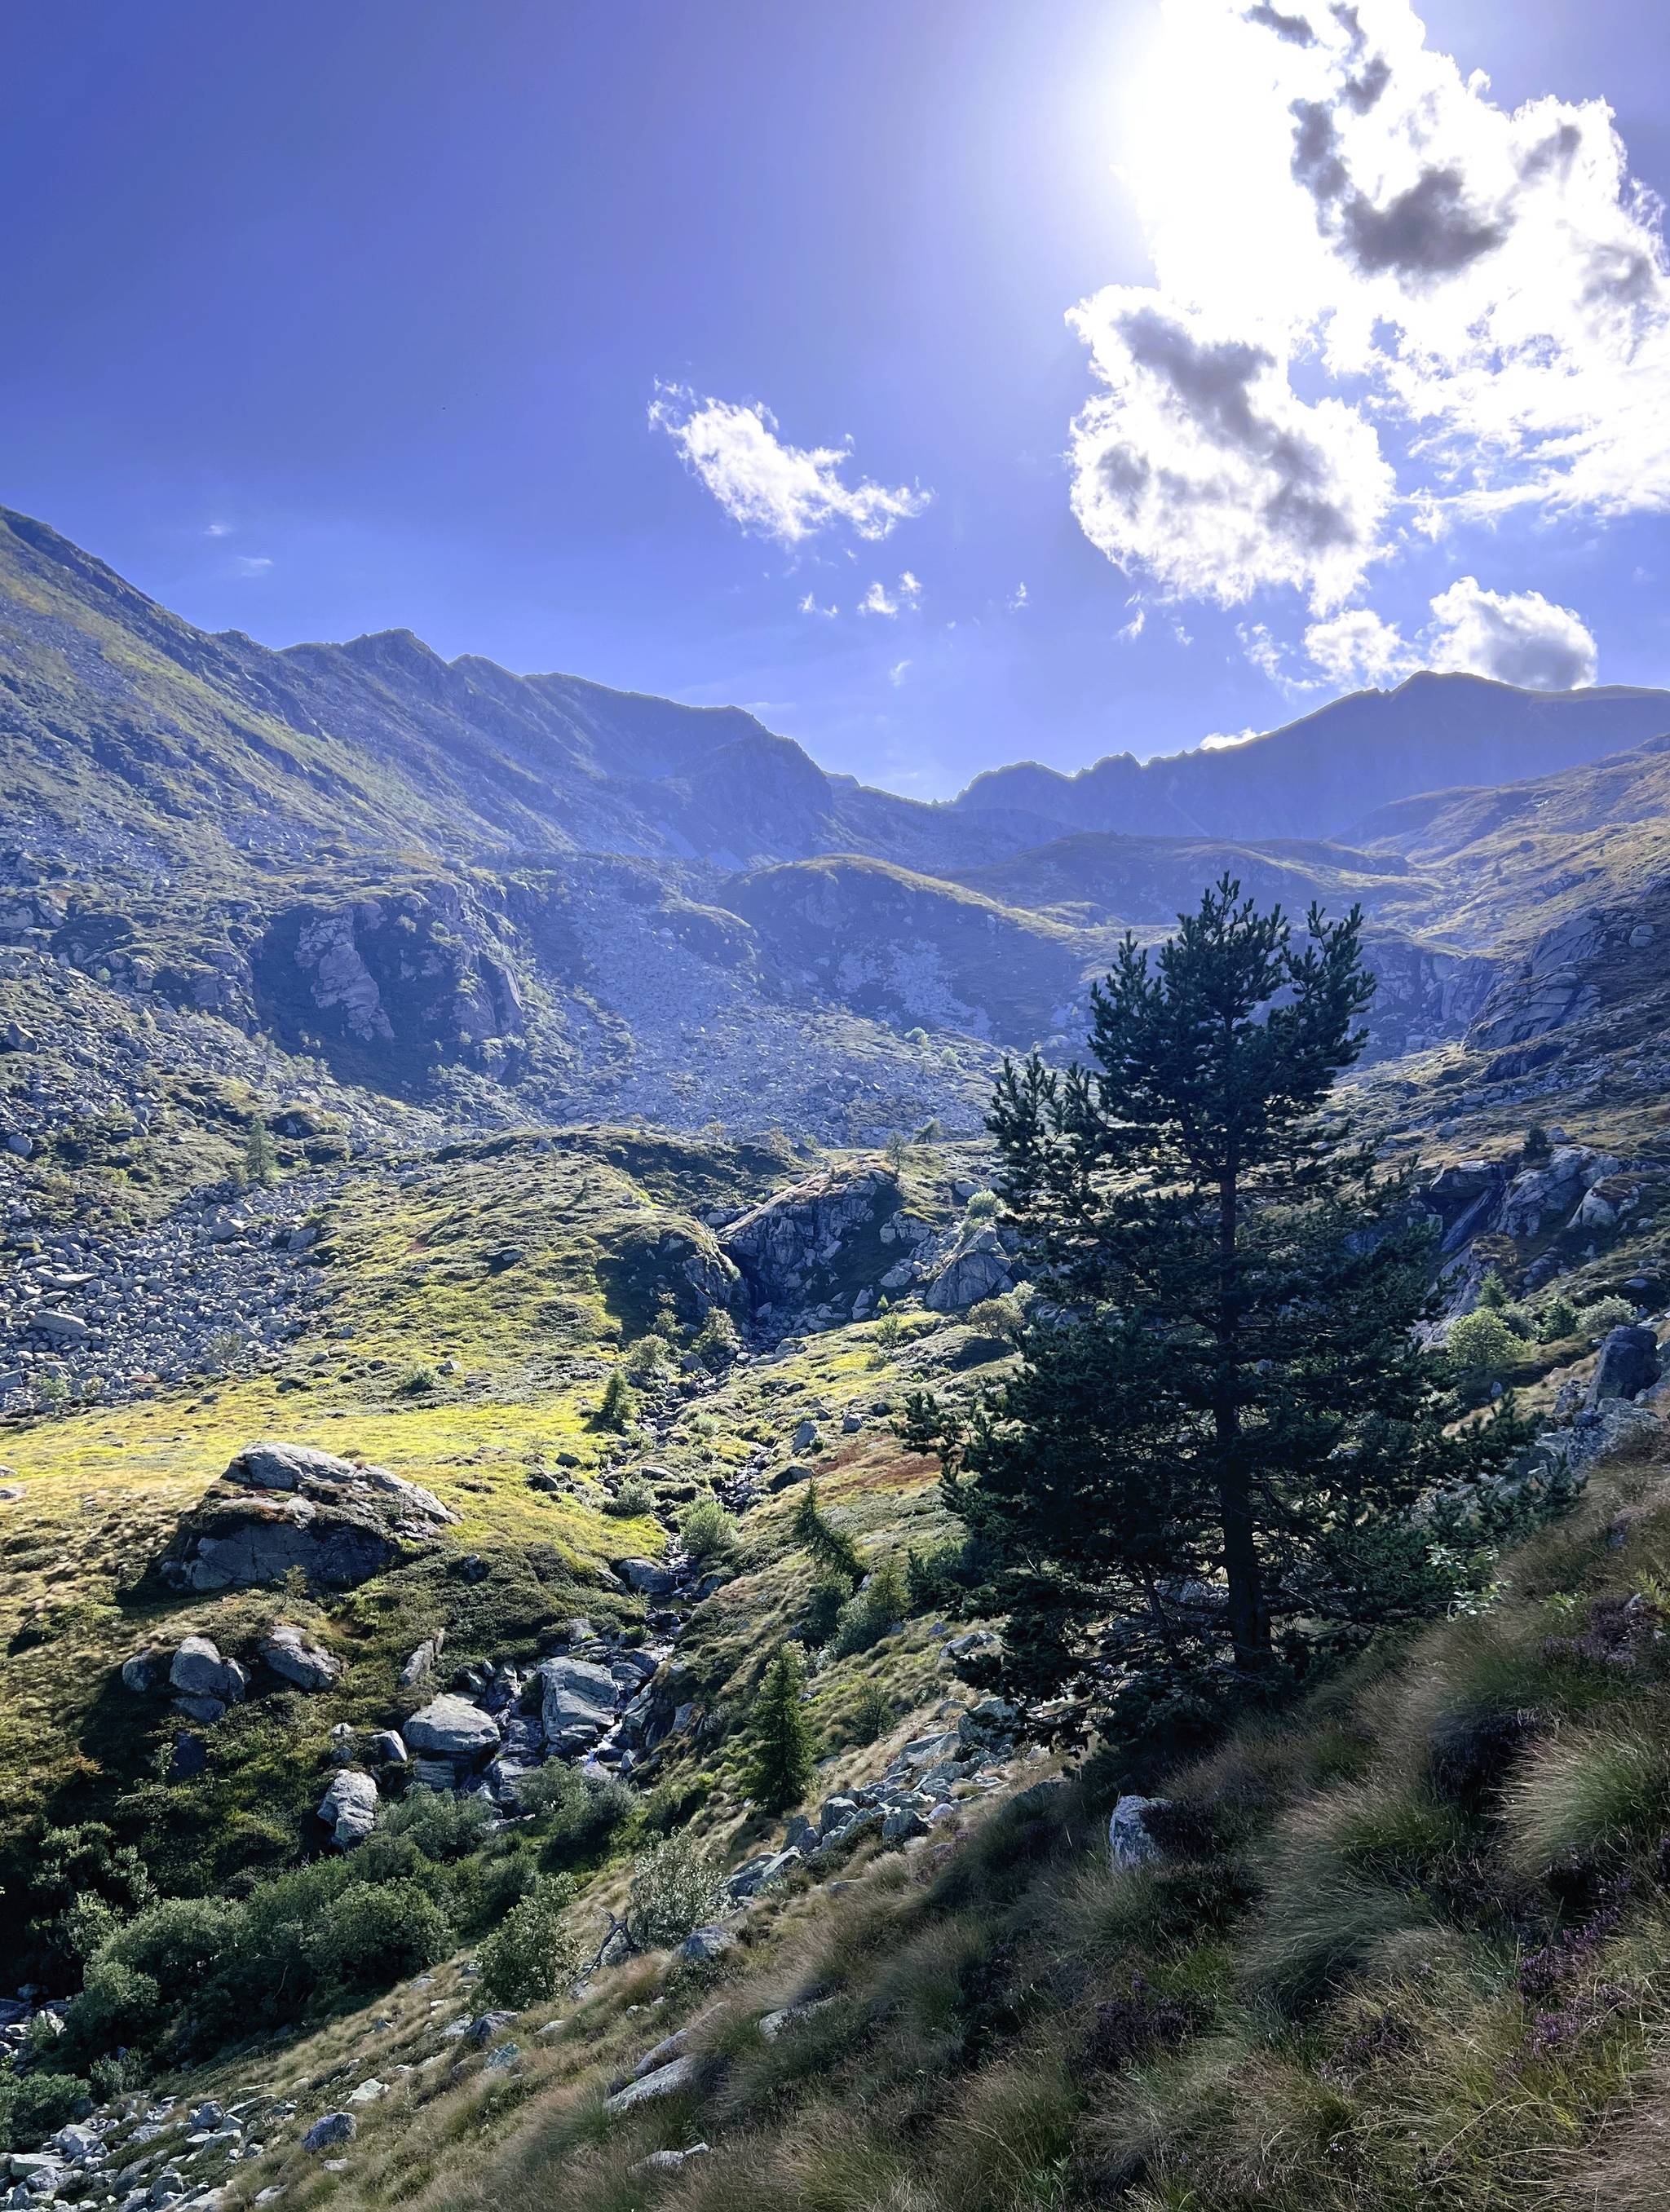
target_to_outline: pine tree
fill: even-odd
[[[768,1666],[751,1712],[754,1745],[747,1786],[750,1796],[768,1810],[780,1813],[801,1802],[810,1784],[815,1764],[811,1736],[802,1703],[805,1680],[805,1660],[796,1645],[781,1645]]]
[[[639,1402],[622,1368],[616,1368],[610,1372],[596,1417],[598,1426],[622,1432],[638,1419]]]
[[[1226,876],[1152,961],[1129,938],[1093,999],[1092,1063],[1058,1075],[1038,1059],[1004,1066],[988,1121],[1005,1159],[1004,1195],[1041,1283],[1015,1376],[963,1412],[914,1394],[903,1427],[908,1443],[941,1454],[947,1502],[969,1527],[971,1551],[997,1562],[975,1607],[1005,1616],[1003,1657],[984,1673],[1015,1696],[1200,1702],[1265,1694],[1315,1655],[1442,1601],[1454,1514],[1414,1515],[1430,1495],[1463,1497],[1521,1441],[1512,1419],[1456,1431],[1439,1361],[1419,1346],[1414,1326],[1430,1313],[1431,1243],[1399,1177],[1382,1176],[1330,1095],[1365,1041],[1357,1020],[1373,989],[1361,957],[1359,913],[1329,926],[1314,908],[1299,941],[1278,910],[1261,915]]]
[[[270,1188],[278,1179],[279,1163],[276,1148],[264,1121],[258,1114],[250,1122],[247,1128],[243,1166],[246,1182],[258,1188]]]
[[[800,1498],[791,1527],[795,1540],[809,1553],[816,1565],[829,1577],[845,1577],[850,1589],[862,1580],[865,1571],[862,1558],[852,1539],[835,1526],[822,1513],[816,1481],[809,1481]]]

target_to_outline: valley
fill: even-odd
[[[1670,1523],[1658,1345],[1670,1323],[1670,696],[1418,676],[1232,750],[1059,775],[1022,766],[930,806],[834,777],[751,718],[436,656],[406,633],[281,652],[193,630],[39,523],[0,527],[0,1831],[11,2201],[132,2212],[252,2207],[987,2208],[1125,2201],[1145,2212],[1430,2204],[1649,2203],[1624,2168],[1661,2114],[1664,1548]],[[1510,1307],[1517,1327],[1474,1402],[1512,1390],[1533,1431],[1486,1597],[1388,1639],[1198,1757],[1079,1747],[978,1679],[999,1630],[974,1604],[938,1466],[900,1434],[913,1391],[962,1405],[1006,1375],[1035,1297],[984,1119],[1006,1052],[1071,1061],[1126,932],[1152,946],[1226,873],[1261,905],[1361,907],[1375,993],[1345,1102],[1431,1231],[1442,1320]],[[1615,1713],[1640,1753],[1639,1832],[1587,1817],[1559,1759]],[[798,1799],[769,1805],[757,1778],[763,1676],[792,1648],[811,1765]]]

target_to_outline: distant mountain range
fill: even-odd
[[[1087,988],[1126,926],[1152,936],[1227,869],[1261,900],[1363,906],[1383,986],[1375,1019],[1382,1054],[1460,1035],[1491,1001],[1498,1028],[1509,966],[1572,915],[1644,896],[1670,869],[1670,693],[1615,688],[1539,695],[1463,675],[1417,675],[1391,692],[1355,694],[1245,744],[1141,763],[1119,755],[1071,776],[1029,763],[980,775],[954,802],[927,805],[833,775],[741,709],[692,708],[558,675],[520,677],[473,655],[446,662],[407,631],[279,650],[191,628],[44,525],[0,511],[0,942],[52,952],[118,990],[203,1010],[369,1086],[416,1097],[446,1088],[457,1111],[491,1120],[548,1111],[799,1123],[817,1133],[860,1137],[932,1111],[973,1121],[998,1047],[1075,1038]]]

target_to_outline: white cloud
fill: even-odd
[[[235,556],[234,559],[234,572],[240,577],[253,578],[262,576],[274,566],[273,559],[269,556]]]
[[[902,684],[907,673],[912,664],[908,659],[902,659],[889,669],[889,681],[896,688]]]
[[[1029,602],[1028,586],[1024,581],[1020,581],[1006,604],[1011,611],[1019,611],[1026,607]]]
[[[918,487],[886,488],[865,478],[849,485],[841,475],[851,459],[851,447],[800,448],[780,440],[775,418],[759,403],[743,404],[698,397],[686,387],[660,384],[647,412],[651,424],[666,432],[691,470],[739,526],[792,546],[833,525],[844,525],[863,540],[884,539],[900,521],[920,514],[932,494]]]
[[[839,605],[834,602],[825,607],[817,602],[814,593],[808,591],[798,603],[799,611],[805,615],[828,619],[835,618],[839,613]]]
[[[1133,642],[1143,635],[1146,623],[1146,610],[1139,606],[1132,618],[1115,633],[1116,641],[1122,642]]]
[[[1484,589],[1471,575],[1459,580],[1430,602],[1434,620],[1430,659],[1434,668],[1466,671],[1533,689],[1566,690],[1593,684],[1598,671],[1595,638],[1574,611],[1551,603],[1539,593],[1501,594]]]
[[[1217,750],[1237,748],[1258,738],[1264,733],[1250,726],[1237,733],[1212,733],[1202,739],[1198,749],[1204,750]]]
[[[205,526],[203,534],[212,538],[218,538],[231,534],[233,526],[223,521],[211,520]]]
[[[1400,681],[1421,665],[1394,624],[1386,623],[1370,610],[1357,608],[1309,626],[1304,634],[1304,651],[1326,678],[1342,687],[1382,687]]]
[[[1272,583],[1297,586],[1321,607],[1335,604],[1355,588],[1376,550],[1394,483],[1373,428],[1359,412],[1333,398],[1310,404],[1297,396],[1288,381],[1286,349],[1239,335],[1230,325],[1135,288],[1111,287],[1072,310],[1068,319],[1088,345],[1103,389],[1074,419],[1071,444],[1073,512],[1090,540],[1122,568],[1151,574],[1168,592],[1236,605]]]
[[[1151,289],[1111,288],[1071,311],[1101,386],[1074,424],[1074,508],[1091,540],[1123,566],[1151,573],[1166,591],[1234,605],[1272,585],[1302,591],[1319,615],[1338,607],[1402,532],[1429,534],[1512,507],[1608,516],[1670,509],[1670,288],[1658,202],[1635,183],[1605,102],[1539,98],[1510,112],[1426,40],[1411,0],[1163,0],[1150,69],[1126,93],[1120,153],[1155,267]]]
[[[896,619],[902,611],[914,609],[920,603],[922,587],[918,579],[909,570],[901,573],[896,586],[890,592],[880,580],[873,580],[858,604],[858,613]]]

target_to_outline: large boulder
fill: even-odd
[[[1014,1288],[1013,1261],[997,1230],[988,1224],[972,1229],[958,1243],[924,1294],[924,1304],[932,1310],[947,1313],[963,1311],[982,1300],[1008,1292]]]
[[[1160,1856],[1160,1847],[1147,1825],[1149,1816],[1169,1802],[1126,1794],[1119,1799],[1109,1819],[1108,1843],[1111,1863],[1116,1870],[1129,1871],[1155,1862]]]
[[[299,1569],[316,1587],[348,1588],[364,1581],[413,1549],[433,1543],[457,1517],[432,1493],[380,1468],[361,1465],[308,1447],[264,1443],[249,1446],[231,1462],[223,1476],[183,1518],[159,1569],[163,1581],[176,1589],[204,1592],[270,1584]]]
[[[318,1808],[318,1817],[332,1829],[333,1840],[339,1848],[347,1849],[366,1838],[374,1828],[378,1802],[377,1784],[369,1773],[347,1768],[336,1775]]]
[[[449,1694],[440,1697],[411,1716],[401,1730],[407,1747],[416,1753],[468,1763],[498,1747],[501,1735],[498,1721],[462,1697]]]
[[[276,1626],[258,1647],[261,1658],[274,1672],[299,1688],[312,1692],[331,1687],[341,1678],[343,1664],[295,1625],[286,1623]]]
[[[174,1656],[169,1671],[170,1686],[181,1698],[215,1703],[222,1708],[242,1700],[247,1693],[249,1676],[239,1662],[223,1658],[214,1643],[206,1638],[194,1635],[185,1638]]]
[[[1661,1368],[1658,1343],[1652,1328],[1640,1325],[1623,1325],[1609,1332],[1603,1343],[1598,1365],[1588,1395],[1587,1405],[1593,1409],[1608,1400],[1633,1400],[1639,1392],[1651,1389],[1660,1379]]]
[[[611,1725],[622,1687],[606,1668],[575,1659],[557,1656],[543,1662],[538,1668],[541,1717],[547,1741],[556,1750],[565,1752],[586,1747]]]

